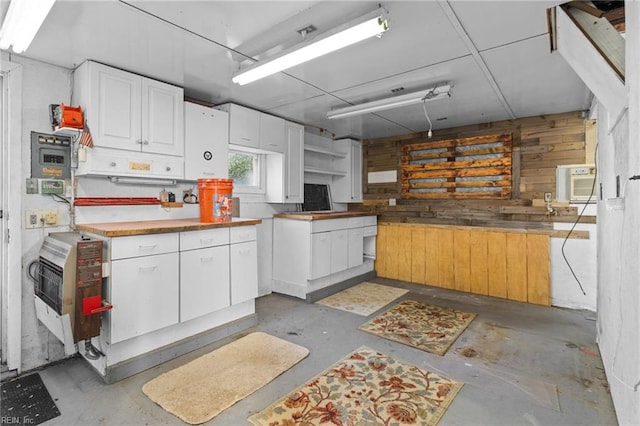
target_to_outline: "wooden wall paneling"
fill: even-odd
[[[595,120],[585,120],[585,163],[590,164],[595,164],[595,150],[597,139],[597,128]]]
[[[439,235],[436,228],[426,226],[425,229],[425,276],[424,281],[426,284],[440,287],[438,270],[439,258],[439,252],[438,248],[439,244],[438,239]]]
[[[501,298],[507,298],[507,293],[506,246],[506,234],[502,232],[487,232],[487,250],[488,284],[488,295]]]
[[[527,301],[530,303],[550,306],[550,270],[549,247],[549,237],[546,235],[528,234],[526,250],[527,256]]]
[[[455,258],[454,243],[454,231],[450,229],[437,229],[438,237],[438,282],[442,288],[454,289],[455,276],[454,273]]]
[[[471,276],[470,285],[470,291],[473,293],[487,295],[488,293],[488,282],[487,259],[487,239],[486,232],[474,230],[470,232],[470,272]]]
[[[527,288],[527,281],[528,277],[527,270],[527,234],[506,233],[506,250],[507,294],[506,299],[523,302],[527,302],[528,297]]]
[[[398,226],[390,225],[388,231],[386,242],[386,270],[387,274],[386,277],[392,279],[398,279],[399,273],[399,256],[400,242],[398,236]]]
[[[453,235],[454,251],[455,255],[454,264],[454,289],[459,291],[470,292],[471,290],[470,251],[470,230],[454,230]]]
[[[412,227],[406,226],[398,226],[395,234],[398,241],[398,278],[399,280],[411,282],[412,278],[412,259],[413,255],[412,248]]]
[[[426,246],[425,227],[421,226],[411,226],[411,233],[411,282],[422,284],[426,284],[425,276],[426,258]]]
[[[376,245],[376,258],[374,262],[374,266],[375,270],[377,276],[387,278],[387,271],[386,267],[387,261],[387,236],[389,233],[389,226],[384,224],[379,224],[377,228]]]

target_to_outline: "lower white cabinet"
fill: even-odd
[[[304,219],[305,215],[292,214],[290,219],[288,214],[274,219],[273,242],[273,291],[305,299],[307,294],[325,287],[371,271],[373,270],[373,256],[367,250],[374,253],[375,241],[377,219],[375,215],[363,216],[329,218],[320,220]]]
[[[112,344],[178,323],[178,303],[179,257],[178,252],[114,260],[111,264],[111,278],[110,301],[114,307],[111,313],[111,340]]]
[[[183,322],[230,306],[230,266],[229,245],[180,252],[180,321]]]
[[[230,245],[231,283],[231,303],[232,305],[256,298],[258,294],[257,248],[257,242],[254,240]]]

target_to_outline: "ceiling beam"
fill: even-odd
[[[454,28],[465,44],[491,86],[498,99],[511,118],[513,119],[517,118],[507,101],[499,86],[480,53],[461,23],[448,1],[444,1],[440,0],[438,3]]]

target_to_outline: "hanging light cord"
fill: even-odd
[[[431,138],[432,136],[432,123],[428,115],[426,107],[426,102],[427,98],[425,97],[423,100],[423,109],[424,113],[429,125],[429,129],[427,134],[428,138]]]

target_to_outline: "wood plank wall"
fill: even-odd
[[[550,306],[550,281],[549,236],[532,232],[521,232],[470,227],[413,224],[379,223],[376,244],[375,272],[378,276],[421,284],[535,304]]]
[[[595,126],[593,121],[582,119],[582,112],[574,112],[466,126],[435,131],[432,139],[427,139],[425,132],[368,140],[363,141],[363,204],[349,204],[349,210],[377,212],[380,222],[431,223],[503,227],[552,228],[553,222],[574,222],[577,218],[577,209],[558,209],[557,216],[546,216],[544,207],[532,206],[533,200],[543,199],[545,192],[551,192],[555,201],[555,167],[564,164],[581,164],[593,159]],[[401,176],[402,147],[407,144],[502,133],[511,133],[513,138],[512,169],[512,196],[510,200],[424,200],[402,199]],[[398,181],[390,183],[368,183],[368,172],[397,170]],[[595,223],[595,217],[583,215],[581,223]],[[389,206],[389,198],[396,198],[396,206]]]

